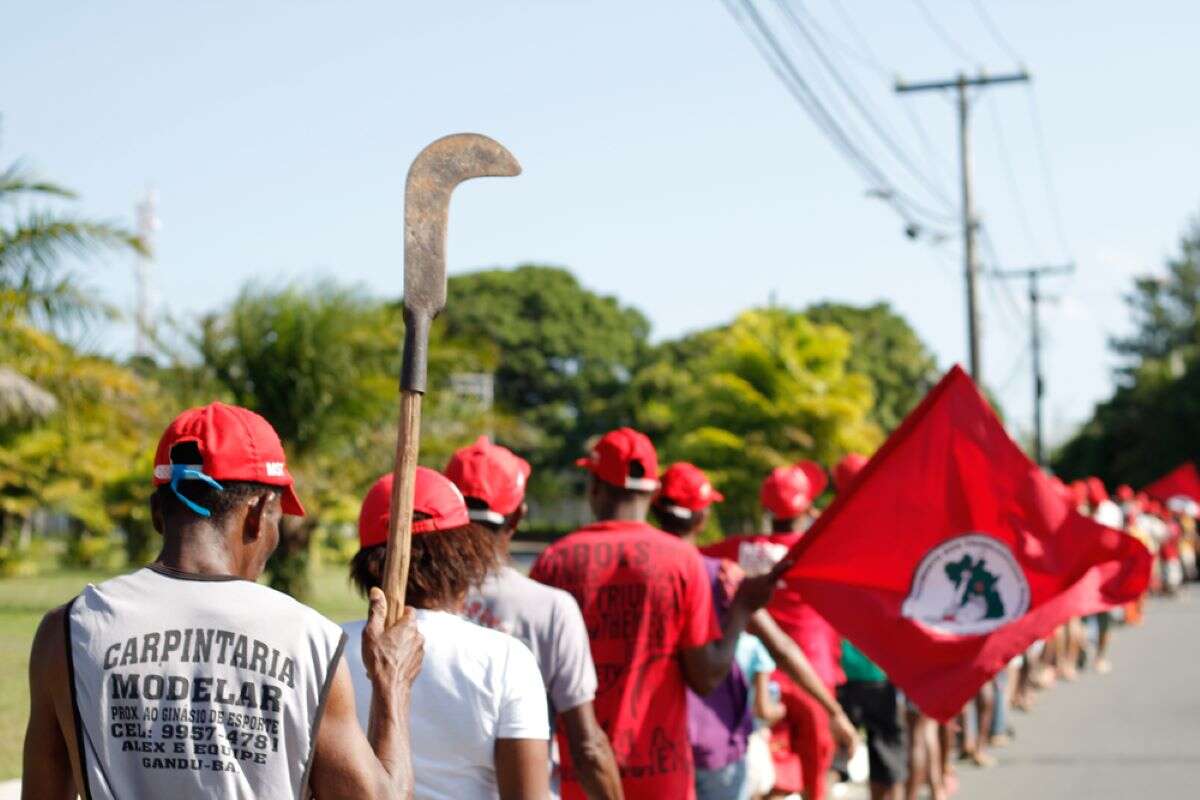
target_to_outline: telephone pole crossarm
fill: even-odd
[[[935,90],[952,89],[960,87],[986,86],[990,84],[1022,82],[1029,82],[1033,79],[1027,71],[997,75],[989,75],[983,74],[973,77],[969,77],[962,73],[954,79],[913,83],[907,83],[898,79],[895,84],[895,91],[900,93]]]
[[[1035,462],[1040,466],[1045,466],[1043,438],[1043,414],[1044,380],[1041,355],[1041,329],[1039,312],[1042,299],[1039,288],[1039,279],[1046,276],[1071,274],[1074,270],[1074,263],[1063,265],[1046,265],[1014,270],[993,270],[991,274],[999,278],[1023,278],[1028,280],[1030,311],[1030,342],[1033,373],[1034,435],[1033,446]]]

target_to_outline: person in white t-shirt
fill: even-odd
[[[529,646],[537,661],[548,692],[552,722],[557,721],[560,743],[569,750],[575,773],[590,800],[619,800],[623,797],[620,775],[609,739],[597,720],[593,706],[598,683],[585,622],[575,599],[566,592],[531,580],[510,565],[509,546],[526,512],[525,489],[532,467],[510,450],[481,437],[473,444],[454,453],[444,472],[465,496],[470,519],[488,530],[503,566],[468,597],[464,615],[478,624],[513,635]],[[561,762],[555,757],[551,774],[552,790],[557,797]]]
[[[546,798],[549,792],[547,768],[549,728],[546,692],[536,660],[527,646],[512,636],[474,624],[460,616],[469,589],[478,586],[496,566],[496,554],[488,532],[470,521],[463,496],[448,479],[430,468],[417,468],[411,561],[406,602],[416,609],[417,625],[425,641],[425,660],[412,689],[411,730],[415,796],[419,800],[526,800]],[[351,563],[351,579],[364,594],[382,583],[393,478],[390,474],[379,479],[365,497],[359,517],[360,550]],[[343,626],[350,635],[345,655],[354,681],[359,716],[366,727],[371,691],[355,645],[363,621]]]

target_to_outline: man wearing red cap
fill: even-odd
[[[726,679],[705,697],[688,692],[689,731],[697,766],[696,781],[699,800],[748,797],[750,783],[748,749],[751,743],[755,700],[764,700],[771,674],[778,668],[828,711],[837,739],[852,750],[856,743],[855,729],[800,649],[779,627],[764,608],[753,613],[745,633],[740,636],[735,653],[735,663]],[[675,463],[662,474],[660,490],[652,507],[661,528],[693,545],[706,524],[711,505],[724,500],[701,470],[688,462]],[[730,560],[702,556],[719,618],[725,623],[737,584],[745,577],[741,569]],[[756,667],[770,665],[756,674]]]
[[[376,720],[368,740],[356,720],[350,672],[340,657],[347,640],[336,625],[287,596],[255,583],[278,540],[281,514],[303,515],[277,434],[263,418],[243,408],[216,403],[182,413],[166,430],[156,452],[151,511],[164,547],[153,565],[94,586],[46,616],[34,640],[30,667],[31,713],[25,741],[24,798],[170,797],[182,800],[217,797],[296,798],[312,792],[323,798],[410,797],[413,785],[408,728],[409,693],[422,661],[422,642],[409,611],[398,625],[385,631],[386,601],[381,591],[371,593],[370,617],[361,635],[361,651],[376,695],[371,709]]]
[[[425,800],[521,800],[548,797],[549,728],[545,689],[532,652],[515,637],[474,624],[461,616],[468,592],[479,586],[496,565],[496,552],[489,532],[471,522],[463,495],[449,479],[434,470],[418,466],[415,477],[411,559],[406,592],[425,642],[425,660],[414,684],[410,718],[416,796]],[[363,593],[382,585],[393,482],[390,472],[373,485],[364,499],[359,517],[360,550],[351,561],[351,579]],[[351,645],[346,652],[362,719],[366,720],[373,692],[359,661],[359,651]],[[353,635],[363,622],[343,626]]]
[[[809,800],[823,800],[835,748],[828,712],[810,694],[805,693],[782,671],[775,675],[788,716],[773,728],[772,748],[776,761],[776,792],[786,793],[803,791]],[[759,498],[771,521],[772,534],[732,537],[703,551],[707,554],[732,558],[751,576],[770,571],[799,539],[810,522],[810,512],[814,493],[808,474],[812,468],[795,465],[775,468],[763,482]],[[840,667],[840,637],[829,624],[804,602],[798,590],[785,582],[768,607],[768,611],[784,632],[798,644],[829,691],[833,691],[845,679]]]
[[[526,511],[525,490],[531,471],[529,464],[511,451],[482,438],[454,453],[444,472],[464,495],[470,519],[490,532],[502,566],[468,597],[465,615],[476,623],[513,635],[529,646],[537,661],[549,697],[552,726],[556,713],[580,781],[589,799],[622,797],[620,778],[608,739],[596,718],[593,706],[598,682],[583,618],[573,596],[533,580],[510,566],[509,546]]]
[[[598,521],[554,543],[538,559],[531,574],[536,580],[567,590],[579,604],[588,628],[599,684],[595,710],[613,745],[626,796],[633,798],[694,798],[693,759],[687,732],[686,687],[707,695],[724,679],[732,664],[736,642],[751,613],[768,601],[774,584],[770,577],[743,581],[733,601],[724,633],[718,623],[703,563],[693,547],[644,523],[657,485],[658,457],[647,436],[623,427],[602,436],[590,456],[578,462],[591,473],[587,498]],[[569,800],[583,796],[571,759],[564,755],[563,796]]]

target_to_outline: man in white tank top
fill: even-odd
[[[163,535],[163,548],[154,565],[88,588],[71,602],[48,613],[35,636],[30,663],[31,714],[25,740],[23,795],[27,800],[81,796],[88,800],[124,798],[322,798],[408,798],[413,788],[408,721],[411,686],[420,670],[423,646],[410,609],[400,624],[385,631],[386,600],[373,591],[361,649],[373,690],[369,739],[358,725],[351,677],[341,656],[346,641],[339,627],[291,598],[255,583],[278,542],[281,514],[303,515],[278,436],[265,419],[243,408],[216,403],[184,412],[166,429],[156,452],[151,508],[155,527]]]

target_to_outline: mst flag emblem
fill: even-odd
[[[1078,514],[1045,474],[1012,441],[969,377],[957,366],[950,371],[791,550],[795,563],[786,576],[787,586],[881,667],[923,712],[945,721],[956,715],[983,684],[1014,657],[1067,620],[1104,610],[1139,597],[1148,585],[1151,555],[1136,539]]]
[[[911,590],[901,609],[902,615],[936,629],[955,634],[987,633],[1021,616],[1029,609],[1029,586],[1012,552],[996,539],[983,534],[969,534],[949,540],[928,553],[916,569]]]

